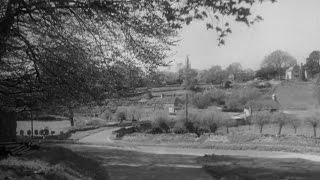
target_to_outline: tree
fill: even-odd
[[[227,71],[230,73],[228,74],[233,74],[236,81],[238,77],[238,76],[242,71],[242,67],[240,63],[236,62],[235,62],[231,64],[226,68],[226,72]]]
[[[48,102],[48,94],[55,93],[52,99],[59,104],[59,98],[63,99],[62,104],[78,103],[78,98],[85,94],[85,99],[80,98],[80,102],[100,99],[102,94],[107,93],[108,97],[121,96],[128,90],[131,83],[122,83],[123,69],[113,65],[120,62],[130,68],[142,66],[148,71],[158,66],[167,64],[168,52],[175,43],[175,37],[179,29],[184,25],[196,20],[208,20],[213,16],[215,21],[206,23],[207,28],[217,30],[219,44],[224,44],[224,37],[231,32],[229,23],[219,21],[222,16],[232,16],[236,21],[248,24],[261,20],[260,16],[251,16],[251,9],[252,1],[244,1],[237,3],[232,0],[207,2],[199,1],[190,1],[182,2],[177,0],[171,1],[162,0],[158,1],[109,1],[91,0],[87,1],[77,0],[50,0],[44,1],[36,0],[32,1],[18,0],[0,0],[0,59],[1,67],[0,106],[9,106],[14,109],[18,107],[34,106],[41,107],[41,103]],[[92,82],[90,71],[96,74],[99,78]],[[60,68],[58,73],[50,68],[52,64]],[[60,85],[65,89],[71,88],[66,92],[60,89]],[[65,79],[78,80],[69,82]],[[82,68],[73,69],[78,66]]]
[[[130,120],[135,121],[139,121],[141,118],[143,114],[143,110],[142,107],[136,106],[131,106],[128,110],[128,118],[130,118]]]
[[[314,138],[316,138],[316,134],[317,134],[316,130],[318,126],[320,123],[320,112],[318,110],[314,110],[314,111],[311,116],[306,118],[305,122],[310,125],[313,129],[313,134]]]
[[[263,67],[261,68],[257,71],[255,76],[262,79],[269,80],[273,78],[276,78],[277,73],[278,74],[276,69],[275,69],[271,67]]]
[[[297,63],[296,59],[293,57],[287,52],[279,50],[276,50],[264,58],[264,59],[261,65],[261,68],[269,68],[277,71],[277,72],[279,79],[280,80],[281,80],[281,76],[284,76],[285,70],[290,67],[296,65]]]
[[[257,125],[259,128],[260,129],[259,132],[262,133],[263,129],[264,126],[270,122],[271,116],[270,112],[266,111],[260,111],[253,114],[253,115],[252,119],[253,123]]]
[[[125,120],[127,119],[127,113],[126,109],[122,108],[118,108],[115,114],[116,119],[121,123]]]
[[[288,123],[293,127],[295,135],[297,132],[298,127],[302,126],[301,125],[301,120],[296,117],[291,117],[290,119],[289,117]]]
[[[221,66],[212,66],[208,71],[207,73],[206,80],[207,83],[215,84],[219,84],[223,83],[223,81],[227,79],[228,75],[228,72],[227,71],[222,69]]]
[[[278,135],[281,135],[281,132],[283,127],[287,122],[288,124],[288,116],[282,112],[277,112],[273,114],[272,117],[274,123],[278,124],[279,129],[278,131]]]
[[[315,74],[319,73],[320,71],[320,51],[312,51],[309,56],[306,60],[305,68],[308,74],[308,76],[309,76],[313,78]]]

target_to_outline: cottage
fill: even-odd
[[[286,71],[285,75],[285,79],[288,80],[305,80],[307,77],[307,72],[306,72],[303,64],[301,64],[301,66],[296,65],[294,66],[289,67]]]

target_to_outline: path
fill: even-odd
[[[95,133],[92,134],[78,140],[80,143],[93,144],[109,144],[113,142],[110,138],[112,136],[112,132],[119,129],[119,127],[115,128],[112,128],[108,129]]]
[[[110,138],[112,135],[112,131],[119,129],[120,128],[113,128],[109,129],[96,133],[92,134],[83,138],[78,141],[86,144],[88,144],[84,146],[91,147],[95,147],[113,149],[127,150],[146,153],[161,154],[179,154],[197,156],[202,156],[208,154],[222,155],[235,156],[249,157],[256,158],[295,158],[307,160],[316,162],[320,162],[320,156],[315,155],[298,153],[269,151],[247,150],[222,150],[210,149],[190,148],[168,147],[160,146],[154,145],[156,146],[137,146],[130,144],[123,143],[119,144],[115,143]]]

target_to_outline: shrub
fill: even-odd
[[[104,111],[101,116],[102,119],[107,120],[107,121],[112,119],[113,115],[113,113],[109,110],[108,109]]]
[[[38,135],[39,133],[39,131],[38,130],[34,130],[35,135]]]
[[[288,115],[287,115],[282,112],[277,112],[273,114],[272,117],[272,121],[277,124],[279,128],[278,133],[278,135],[281,135],[281,131],[284,125],[288,123]]]
[[[28,136],[31,136],[31,130],[28,130],[27,132]]]
[[[152,122],[152,129],[157,129],[159,130],[160,128],[162,132],[168,133],[171,125],[172,125],[172,122],[171,122],[167,113],[163,111],[157,111],[153,113],[151,118]]]
[[[220,105],[224,105],[226,100],[226,98],[227,96],[225,91],[220,89],[214,89],[216,90],[211,90],[206,93],[207,97],[209,97],[212,104],[213,103]]]
[[[121,123],[125,120],[127,119],[127,112],[125,108],[118,108],[115,114],[116,119]]]
[[[234,111],[243,110],[244,107],[246,103],[252,100],[257,99],[262,95],[260,91],[256,88],[241,88],[239,89],[233,90],[229,96],[227,97],[226,104],[227,108]]]
[[[202,115],[201,120],[197,125],[199,129],[205,129],[205,127],[208,127],[210,131],[210,132],[215,133],[218,127],[225,118],[225,117],[222,112],[216,111],[209,111],[211,112],[207,112]]]
[[[128,119],[132,121],[139,121],[141,118],[143,114],[143,109],[141,107],[137,106],[132,106],[128,108],[127,113]]]
[[[191,104],[197,108],[200,109],[204,109],[208,108],[211,104],[210,97],[208,95],[201,93],[196,93],[191,99]]]
[[[268,124],[270,121],[271,117],[271,113],[267,111],[259,111],[255,113],[254,113],[252,117],[252,119],[253,123],[257,125],[260,129],[260,133],[262,133],[264,125]]]
[[[185,123],[182,121],[176,121],[172,129],[172,133],[173,132],[177,134],[183,134],[188,132],[186,128]]]

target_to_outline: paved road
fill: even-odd
[[[90,135],[78,140],[79,142],[89,144],[109,144],[113,142],[110,138],[112,136],[112,132],[119,129],[118,127],[116,128],[106,129],[106,130],[96,133],[94,133]]]
[[[297,159],[252,158],[235,156],[210,156],[207,160],[203,157],[183,154],[163,154],[140,152],[129,150],[118,149],[114,147],[73,144],[74,145],[63,145],[74,151],[96,160],[106,167],[111,180],[213,180],[220,180],[224,179],[237,180],[253,180],[257,179],[272,180],[300,180],[304,179],[309,180],[318,180],[320,176],[320,163]]]

